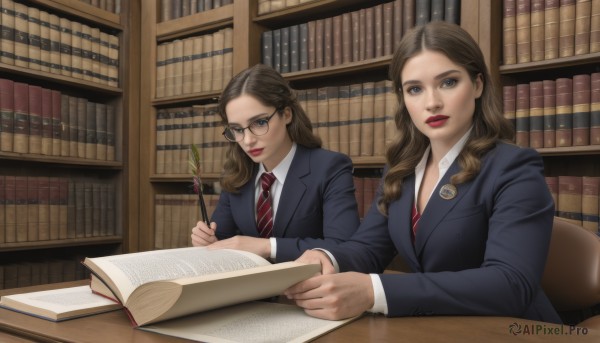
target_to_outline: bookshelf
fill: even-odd
[[[386,4],[391,8],[394,0],[379,0],[375,1],[353,0],[292,1],[293,5],[271,12],[258,15],[258,7],[264,5],[265,1],[253,0],[247,1],[235,0],[231,3],[185,16],[176,15],[174,19],[162,21],[163,17],[171,18],[173,12],[183,11],[169,7],[170,13],[164,14],[160,0],[142,2],[141,27],[150,39],[141,41],[141,69],[147,71],[141,75],[141,88],[140,99],[142,116],[140,126],[140,212],[144,214],[140,219],[139,249],[144,250],[160,248],[159,244],[165,244],[164,224],[170,219],[161,217],[169,212],[171,217],[187,218],[188,213],[171,212],[178,207],[190,207],[186,198],[190,195],[191,175],[182,167],[173,172],[163,170],[163,150],[156,147],[170,144],[156,142],[164,139],[162,130],[168,126],[161,113],[192,108],[215,105],[222,87],[208,91],[185,93],[176,92],[166,95],[156,87],[167,72],[160,71],[161,60],[165,60],[161,45],[213,34],[228,27],[233,29],[232,75],[263,60],[262,42],[265,32],[342,15],[348,13]],[[392,53],[362,60],[299,71],[282,73],[294,88],[302,91],[327,87],[331,88],[366,83],[372,84],[387,79],[387,69]],[[352,158],[359,174],[364,177],[379,175],[384,164],[383,149],[376,153],[358,154]],[[479,1],[464,0],[459,12],[461,17],[471,19],[471,5],[479,5]],[[218,167],[202,173],[203,182],[211,185],[219,179]],[[189,235],[191,228],[199,217],[197,212],[194,219],[181,226],[180,232],[170,235]],[[466,20],[467,28],[479,33],[479,23]],[[218,130],[208,134],[215,142],[221,136]],[[225,151],[214,148],[214,156],[223,155]],[[179,159],[184,158],[183,149],[179,149]],[[485,13],[488,7],[484,4],[480,12]],[[312,119],[314,124],[318,122],[317,117]],[[156,221],[157,213],[161,220]]]
[[[136,68],[126,68],[132,59],[140,59],[131,41],[139,41],[137,1],[123,2],[117,14],[74,0],[43,0],[21,1],[3,0],[1,4],[3,33],[0,67],[2,90],[2,145],[0,149],[2,192],[1,210],[0,275],[4,276],[0,289],[80,279],[87,276],[79,262],[82,257],[131,251],[130,235],[136,233],[137,215],[130,210],[137,207],[137,190],[131,173],[137,173],[137,155],[131,153],[130,144],[135,147],[138,134],[132,127],[138,115]],[[60,29],[78,37],[68,42],[60,37]],[[61,44],[65,47],[64,60],[54,58]],[[14,41],[14,32],[27,39]],[[49,23],[69,23],[71,26],[53,26]]]

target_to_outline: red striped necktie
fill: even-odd
[[[273,220],[272,197],[270,191],[270,187],[277,178],[271,173],[263,173],[261,176],[261,182],[262,190],[257,201],[257,225],[260,237],[267,238],[272,236]]]
[[[418,226],[418,223],[421,217],[421,216],[417,209],[415,204],[413,204],[411,220],[412,230],[412,235],[411,235],[413,243],[414,244],[415,239]]]

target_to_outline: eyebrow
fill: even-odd
[[[449,75],[456,73],[460,73],[460,71],[458,70],[456,70],[452,69],[454,70],[449,70],[439,74],[433,78],[437,80],[442,79],[448,76]],[[408,80],[402,83],[402,85],[403,87],[407,85],[420,84],[421,82],[417,80]]]
[[[267,117],[269,114],[265,112],[264,113],[260,113],[256,115],[255,115],[247,120],[247,123],[250,124],[255,121],[266,115]],[[227,124],[228,126],[235,125],[241,126],[241,124],[233,122],[228,122]]]

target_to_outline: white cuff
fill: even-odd
[[[367,311],[374,313],[382,313],[386,315],[388,314],[388,310],[387,301],[382,283],[380,278],[378,274],[369,274],[371,278],[374,295],[374,304],[372,308]]]
[[[269,240],[270,240],[271,250],[270,256],[271,260],[275,261],[276,257],[277,247],[276,238],[274,237],[270,237]]]
[[[324,249],[320,248],[316,248],[312,250],[318,250],[324,252],[329,258],[331,262],[334,267],[336,273],[339,273],[339,266],[334,256],[328,251]]]

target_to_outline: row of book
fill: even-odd
[[[319,0],[258,0],[258,14],[260,15],[282,10],[288,8],[300,5],[301,4],[318,1]]]
[[[191,235],[192,229],[198,221],[202,220],[200,213],[199,199],[197,194],[155,194],[155,249],[165,249],[191,246]],[[211,217],[218,202],[219,198],[219,194],[205,194],[204,199],[209,217]]]
[[[392,55],[406,31],[416,25],[424,24],[432,20],[445,20],[459,24],[460,4],[456,1],[420,1],[416,2],[398,0],[335,16],[270,31],[262,32],[262,62],[283,73],[293,72],[337,65]],[[441,4],[441,7],[431,7],[432,3]]]
[[[87,256],[80,256],[79,260],[59,259],[54,258],[46,260],[39,260],[16,263],[8,263],[0,264],[0,289],[8,289],[21,287],[25,287],[55,283],[88,279],[90,274],[80,261]]]
[[[507,65],[560,58],[586,54],[600,52],[600,1],[595,0],[503,0],[503,63]]]
[[[23,3],[11,0],[3,0],[0,21],[2,32],[0,44],[1,48],[0,62],[33,70],[38,70],[116,87],[119,85],[119,55],[120,45],[118,36],[106,33],[97,28],[47,12],[36,7],[29,7]]]
[[[600,145],[600,73],[574,75],[572,78],[560,78],[553,80],[534,81],[527,83],[505,86],[503,88],[504,116],[514,122],[516,131],[516,143],[521,146],[537,148]]]
[[[324,87],[312,89],[297,90],[298,99],[313,124],[313,131],[322,138],[324,148],[335,151],[339,151],[352,157],[365,156],[383,156],[386,144],[394,138],[396,130],[393,118],[397,108],[397,99],[393,90],[393,83],[387,79],[383,81],[359,83],[349,85]]]
[[[199,149],[201,161],[201,173],[219,173],[224,162],[224,156],[228,143],[222,135],[223,130],[222,121],[215,105],[197,105],[190,107],[180,107],[157,110],[156,143],[156,174],[189,174],[190,144],[196,145]]]
[[[116,235],[115,209],[116,196],[114,184],[89,178],[47,177],[42,176],[0,175],[0,243],[31,242]]]
[[[80,1],[89,4],[93,6],[112,13],[120,14],[121,12],[121,0],[78,0]]]
[[[53,90],[8,79],[0,79],[0,107],[1,113],[0,124],[0,151],[51,156],[71,157],[96,160],[115,161],[115,108],[112,104],[95,103],[83,98],[66,95],[57,90]]]
[[[600,177],[584,176],[564,176],[547,176],[546,181],[555,202],[556,216],[564,218],[573,223],[582,226],[588,230],[595,233],[599,233],[599,199]]]
[[[160,11],[161,15],[160,20],[162,22],[183,17],[197,13],[207,11],[227,5],[232,4],[234,0],[160,0]]]
[[[157,45],[156,82],[156,98],[203,92],[220,91],[232,77],[233,57],[233,28],[225,28],[214,33],[200,36],[196,36],[164,43]]]

